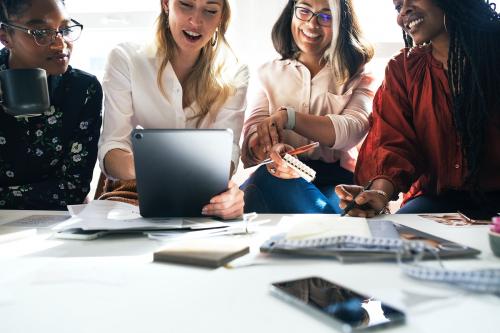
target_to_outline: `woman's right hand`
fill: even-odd
[[[363,187],[355,185],[342,185],[336,185],[335,191],[340,200],[339,206],[343,209],[355,199],[356,206],[347,213],[349,216],[356,217],[373,217],[383,212],[387,207],[389,200],[388,195],[383,190],[363,190]]]
[[[282,159],[281,155],[291,150],[294,150],[292,146],[280,143],[275,145],[271,147],[270,158],[274,161],[266,165],[269,172],[274,176],[278,178],[285,179],[291,179],[298,178],[301,176],[286,164],[287,163]]]

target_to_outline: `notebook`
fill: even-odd
[[[306,181],[311,182],[315,179],[316,173],[314,170],[298,159],[286,153],[283,159],[287,164],[287,165],[300,175],[300,176],[306,180]]]
[[[144,217],[153,218],[178,217],[200,217],[202,208],[214,196],[225,191],[229,182],[233,139],[232,131],[227,129],[135,129],[131,136],[135,167],[140,214]]]
[[[409,227],[388,221],[375,221],[368,222],[371,235],[360,234],[358,230],[357,234],[336,234],[323,236],[319,235],[303,238],[289,237],[285,234],[277,235],[266,241],[260,248],[261,252],[307,256],[333,257],[343,262],[364,262],[386,260],[393,260],[397,257],[398,253],[402,253],[402,259],[412,259],[414,253],[421,251],[424,247],[431,250],[424,254],[424,258],[435,259],[434,253],[438,253],[440,258],[459,258],[474,257],[480,254],[479,250],[434,236]],[[388,223],[393,224],[392,230]],[[416,239],[420,242],[410,242]]]
[[[201,266],[214,268],[222,266],[239,257],[249,253],[249,246],[236,242],[223,240],[219,239],[199,240],[184,242],[174,244],[154,253],[154,262],[167,262]]]

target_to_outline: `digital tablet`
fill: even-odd
[[[202,216],[201,211],[204,205],[208,204],[211,198],[227,189],[230,173],[233,137],[232,131],[228,129],[137,129],[132,132],[131,137],[136,176],[140,213],[143,217],[154,218],[177,217],[197,217]]]

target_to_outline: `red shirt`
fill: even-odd
[[[355,172],[356,183],[363,185],[372,179],[384,178],[392,182],[397,192],[406,192],[405,200],[424,194],[438,194],[447,189],[466,190],[464,183],[467,173],[467,169],[452,115],[452,97],[446,73],[441,63],[433,57],[431,45],[404,50],[390,61],[386,69],[385,79],[375,96],[373,112],[370,118],[370,131],[361,149]],[[484,161],[479,176],[479,183],[483,191],[500,191],[500,116],[489,120],[486,130],[486,144],[484,152]]]

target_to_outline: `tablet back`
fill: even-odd
[[[208,203],[214,195],[224,192],[227,188],[230,171],[233,135],[231,130],[205,129],[137,129],[132,132],[131,138],[134,157],[140,212],[143,217],[194,217],[201,216],[202,207]]]

